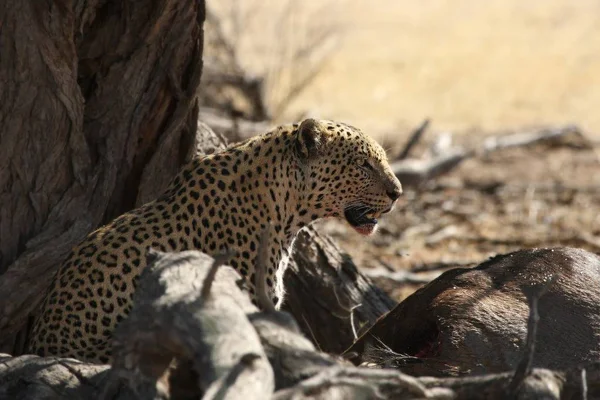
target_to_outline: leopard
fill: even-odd
[[[239,274],[252,301],[257,302],[257,276],[256,265],[261,234],[269,227],[264,283],[270,299],[280,305],[284,295],[281,273],[284,269],[296,236],[300,230],[319,219],[334,218],[344,220],[361,235],[371,235],[377,228],[380,216],[391,211],[402,193],[402,185],[390,167],[385,150],[370,136],[348,124],[326,120],[308,118],[298,123],[283,125],[209,155],[196,157],[183,166],[163,194],[147,204],[124,214],[90,234],[73,249],[59,268],[43,301],[31,333],[28,349],[31,354],[74,358],[91,363],[111,363],[111,338],[115,328],[130,313],[138,277],[147,264],[146,257],[149,248],[167,252],[198,250],[210,255],[231,251],[233,255],[228,262]]]

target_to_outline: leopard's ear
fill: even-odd
[[[295,147],[298,155],[301,159],[306,160],[317,158],[322,152],[325,142],[324,130],[319,121],[312,119],[305,119],[300,125],[297,130]]]

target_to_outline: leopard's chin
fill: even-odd
[[[347,222],[360,234],[366,236],[373,234],[377,230],[378,218],[380,217],[381,213],[370,207],[362,205],[354,205],[347,207],[344,211],[344,215]]]

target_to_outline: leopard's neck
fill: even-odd
[[[167,192],[168,196],[187,196],[189,200],[197,205],[194,210],[195,225],[201,226],[206,215],[223,219],[235,218],[239,214],[247,217],[247,223],[255,226],[246,228],[255,234],[271,223],[270,235],[281,247],[282,251],[287,251],[300,229],[319,217],[310,207],[310,199],[306,195],[310,178],[307,173],[306,167],[300,164],[294,152],[294,142],[291,133],[274,131],[268,134],[253,138],[218,153],[193,160],[177,177]],[[227,205],[224,209],[215,201]]]

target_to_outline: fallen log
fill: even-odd
[[[422,137],[429,124],[429,120],[425,120],[410,137],[403,151],[398,157],[398,161],[392,163],[391,168],[402,183],[404,188],[418,187],[433,179],[448,173],[470,158],[487,155],[493,152],[510,148],[528,146],[541,143],[554,144],[568,144],[567,138],[572,138],[578,148],[589,149],[593,147],[590,140],[584,135],[579,127],[572,125],[554,128],[544,128],[528,132],[491,136],[486,139],[480,147],[472,147],[468,148],[460,146],[450,148],[450,142],[445,144],[443,151],[429,158],[407,158],[410,152]]]
[[[166,398],[172,390],[179,390],[183,386],[192,386],[189,391],[209,398],[236,399],[243,397],[250,399],[264,399],[274,391],[273,374],[256,332],[246,317],[246,313],[257,311],[246,294],[241,292],[236,283],[240,276],[228,266],[215,271],[223,261],[195,251],[176,253],[162,253],[151,251],[148,256],[148,266],[140,277],[140,284],[134,296],[134,306],[129,317],[120,324],[115,332],[113,342],[114,357],[112,375],[115,380],[126,380],[129,386],[143,398],[154,397],[161,390]],[[183,374],[187,380],[194,379],[196,383],[175,381],[181,374],[169,371],[169,367],[174,360],[193,370]],[[168,372],[172,372],[167,384],[162,377]]]
[[[43,358],[32,355],[13,357],[7,354],[0,354],[0,399],[31,399],[60,400],[64,399],[75,400],[86,400],[98,398],[103,388],[103,383],[109,370],[109,365],[97,365],[85,363],[71,359],[63,359],[52,357]],[[126,388],[122,388],[122,394],[118,399],[126,400],[134,398]]]
[[[577,138],[583,147],[589,148],[590,143],[584,135],[579,127],[575,125],[564,125],[566,126],[551,128],[544,128],[537,130],[526,132],[522,132],[509,135],[499,136],[492,136],[486,139],[481,150],[486,153],[516,147],[520,147],[540,143],[557,144],[567,136],[570,135]]]
[[[292,387],[300,382],[317,374],[324,368],[336,365],[342,361],[324,353],[317,352],[313,344],[301,332],[295,320],[288,313],[280,312],[263,312],[247,315],[259,336],[265,352],[272,366],[275,378],[275,389],[278,390]]]
[[[370,369],[335,365],[321,370],[317,373],[265,398],[284,399],[416,399],[420,398],[439,399],[503,399],[510,398],[533,399],[594,399],[600,397],[600,363],[594,363],[562,371],[555,371],[544,369],[533,369],[526,378],[514,397],[508,397],[506,389],[513,376],[512,372],[461,377],[414,377],[389,369]],[[123,383],[109,396],[99,397],[105,392],[109,374],[109,366],[88,364],[71,359],[43,358],[32,356],[11,357],[2,353],[0,357],[0,399],[86,400],[100,398],[107,400],[131,400],[141,398]],[[174,395],[170,399],[181,399],[186,397]]]
[[[16,397],[30,394],[50,399],[71,398],[135,399],[156,398],[162,399],[199,397],[208,398],[269,398],[274,390],[271,365],[276,368],[277,389],[282,389],[282,399],[296,390],[284,391],[299,385],[300,392],[309,393],[315,382],[321,382],[330,376],[335,379],[327,384],[326,398],[347,398],[346,394],[364,393],[365,387],[348,387],[347,382],[352,376],[379,377],[374,386],[395,384],[409,395],[397,398],[423,397],[425,389],[412,378],[390,371],[397,378],[380,380],[382,373],[353,367],[345,361],[317,352],[311,342],[302,336],[291,315],[277,311],[259,312],[237,285],[238,276],[231,268],[223,267],[217,271],[218,262],[203,254],[191,251],[180,253],[150,252],[151,261],[141,276],[130,315],[119,325],[114,338],[114,359],[112,367],[81,363],[74,360],[28,356],[5,359],[4,370],[0,369],[0,392]],[[339,380],[343,374],[351,376]],[[332,373],[340,368],[343,373]],[[69,385],[70,391],[61,390]],[[267,350],[269,364],[263,348]]]
[[[277,400],[308,399],[338,400],[353,399],[358,400],[381,399],[454,399],[453,391],[442,388],[427,388],[415,378],[392,370],[382,370],[351,367],[336,366],[323,369],[321,373],[300,383],[294,387],[277,392],[273,398]]]

